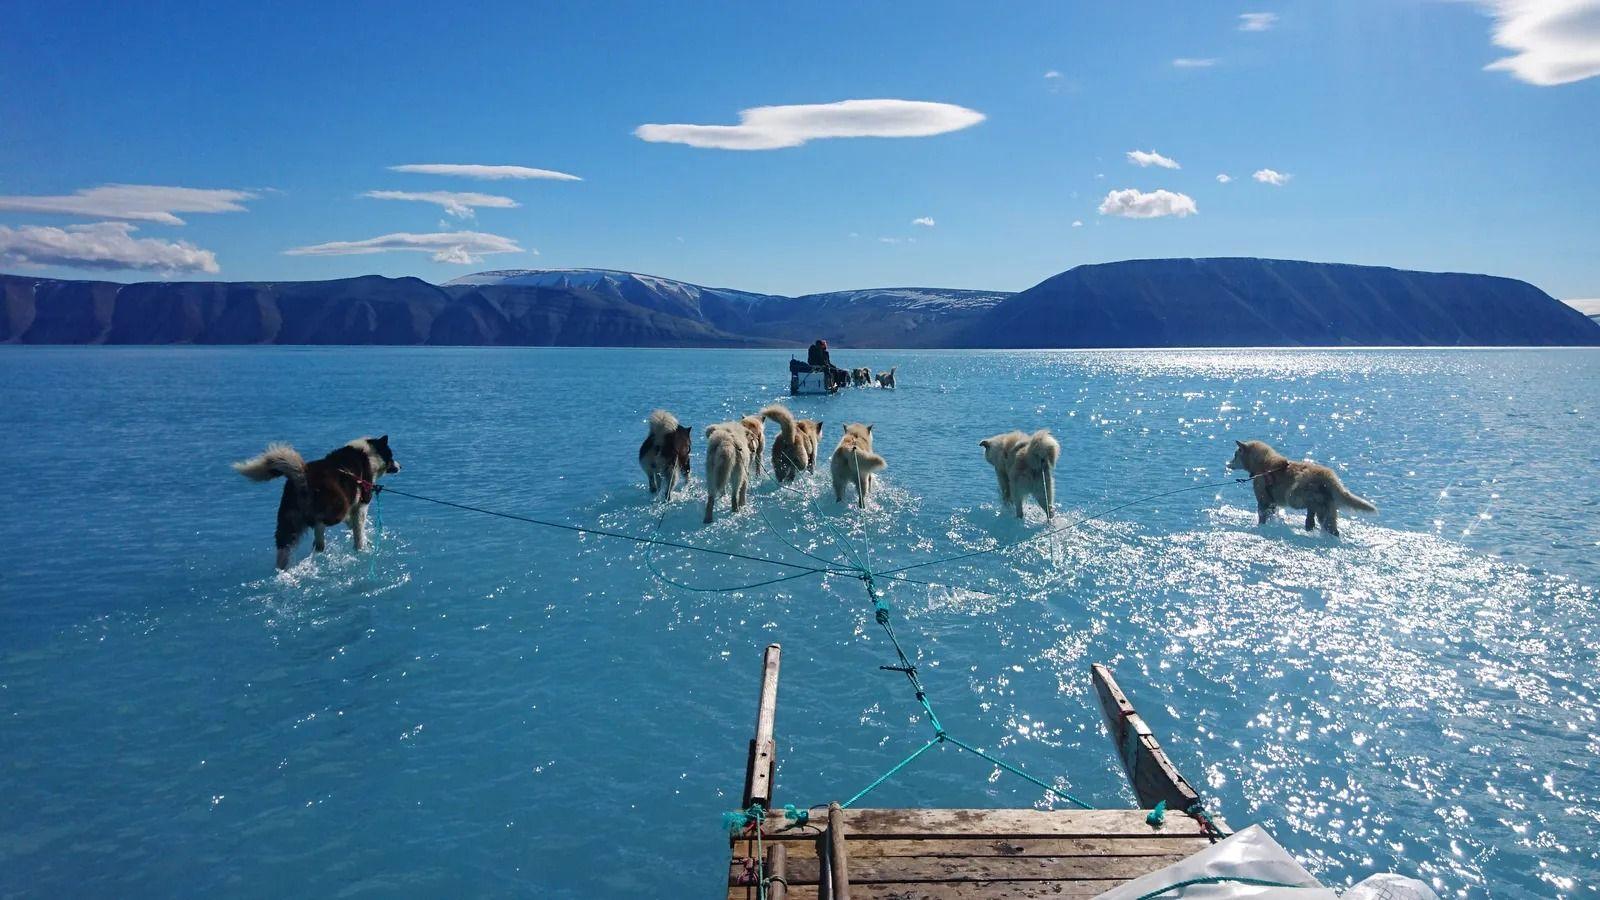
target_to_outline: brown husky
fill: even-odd
[[[796,420],[791,412],[783,406],[775,404],[763,408],[760,412],[761,418],[773,420],[780,425],[780,433],[772,441],[772,461],[774,474],[779,482],[786,483],[794,480],[801,470],[809,472],[814,470],[824,423],[819,420]]]
[[[1341,505],[1358,511],[1377,512],[1375,505],[1349,491],[1332,469],[1309,461],[1290,461],[1263,441],[1236,442],[1236,453],[1228,465],[1230,469],[1247,471],[1252,477],[1252,483],[1258,504],[1258,524],[1264,524],[1279,506],[1306,510],[1305,529],[1312,530],[1318,522],[1327,533],[1338,536],[1338,509]]]
[[[280,476],[286,479],[277,515],[276,542],[276,565],[279,570],[288,568],[291,551],[308,528],[314,529],[314,550],[321,553],[325,548],[325,528],[343,521],[349,524],[355,551],[363,550],[365,513],[376,492],[375,482],[384,475],[400,472],[385,435],[377,438],[360,438],[309,464],[288,444],[271,444],[262,455],[232,464],[235,470],[253,481],[266,481]]]

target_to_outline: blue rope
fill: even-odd
[[[935,737],[927,742],[901,761],[881,775],[870,784],[839,805],[843,809],[849,808],[857,801],[911,763],[929,749],[941,742],[942,738]]]
[[[1295,884],[1242,876],[1231,876],[1219,875],[1191,878],[1141,895],[1135,900],[1152,900],[1165,894],[1195,885],[1234,883],[1250,886],[1307,889],[1314,885]]]

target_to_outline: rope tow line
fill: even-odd
[[[461,510],[479,513],[505,519],[579,533],[632,541],[638,543],[669,547],[801,570],[803,574],[842,574],[838,569],[827,569],[741,553],[607,530],[547,521],[410,493],[387,486],[380,485],[376,490]]]

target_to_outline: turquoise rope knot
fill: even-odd
[[[794,804],[786,804],[784,807],[785,818],[792,821],[798,826],[803,826],[807,824],[809,820],[809,810],[798,809]]]
[[[1156,805],[1149,813],[1146,818],[1147,824],[1151,826],[1160,826],[1164,823],[1167,804],[1165,800],[1161,800]]]
[[[764,821],[766,812],[760,804],[753,804],[747,810],[731,811],[722,813],[722,820],[724,829],[731,832],[743,830],[753,824]]]

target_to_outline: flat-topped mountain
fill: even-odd
[[[1077,267],[1038,284],[996,307],[962,337],[962,347],[1107,347],[1600,345],[1600,333],[1583,314],[1523,281],[1486,275],[1419,272],[1380,267],[1247,258],[1135,260]]]
[[[1377,267],[1241,258],[1138,260],[1076,267],[1020,293],[926,288],[879,288],[788,297],[696,285],[659,277],[605,269],[499,270],[467,275],[437,286],[414,278],[361,277],[317,282],[149,282],[125,284],[0,275],[0,343],[133,343],[756,347],[804,345],[823,336],[835,347],[1118,347],[1389,345],[1600,345],[1600,324],[1523,281],[1483,275],[1415,272]]]

